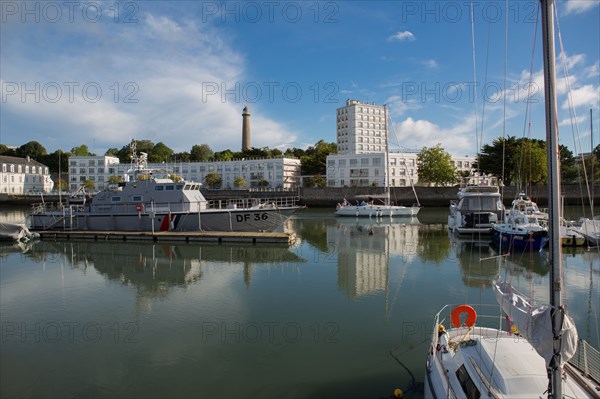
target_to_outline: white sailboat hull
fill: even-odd
[[[358,205],[354,206],[350,205],[342,206],[343,207],[338,206],[335,213],[336,216],[353,217],[412,217],[417,215],[420,209],[420,208],[416,206],[410,207],[386,205]]]

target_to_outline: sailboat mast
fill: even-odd
[[[389,168],[389,127],[387,104],[384,104],[385,129],[385,156],[384,160],[385,172],[385,182],[384,180],[385,188],[385,196],[384,200],[386,205],[390,205],[391,203],[390,187]]]
[[[550,304],[554,310],[552,314],[552,324],[554,340],[553,351],[553,356],[548,373],[550,380],[550,391],[547,398],[563,399],[562,387],[562,368],[560,351],[562,342],[561,334],[564,311],[561,298],[562,285],[561,276],[562,265],[561,248],[559,229],[560,219],[560,176],[558,134],[556,116],[555,63],[554,20],[554,0],[541,0],[542,36],[544,63],[545,106],[548,177],[548,197],[550,248]]]

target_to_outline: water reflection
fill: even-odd
[[[348,296],[352,298],[383,292],[387,288],[390,257],[395,255],[404,257],[406,263],[416,256],[418,246],[420,221],[416,218],[395,220],[383,219],[355,219],[339,218],[334,225],[327,226],[327,248],[334,248],[337,253],[338,271],[338,287]]]
[[[448,232],[449,239],[453,253],[456,258],[461,274],[461,278],[465,285],[472,287],[489,287],[494,280],[498,277],[499,271],[498,259],[497,254],[494,250],[489,239],[469,238],[459,237],[451,232]]]
[[[254,265],[290,263],[301,263],[306,261],[292,252],[285,246],[199,245],[163,243],[108,242],[40,241],[31,246],[24,255],[40,261],[44,261],[60,259],[73,268],[85,269],[92,267],[109,280],[136,287],[140,297],[165,297],[176,287],[185,287],[202,281],[203,269],[208,264],[222,263],[242,265],[244,280],[247,285],[251,285]]]

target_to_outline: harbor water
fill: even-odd
[[[447,208],[423,208],[416,219],[374,219],[334,218],[332,209],[305,209],[286,222],[281,231],[294,232],[298,240],[292,245],[218,245],[214,244],[93,241],[39,241],[22,245],[4,244],[0,245],[0,396],[42,398],[66,397],[127,398],[388,398],[396,388],[410,388],[411,374],[422,383],[425,371],[425,358],[435,313],[448,303],[495,304],[491,283],[495,278],[505,278],[543,303],[547,303],[549,275],[545,251],[499,257],[487,241],[459,239],[447,234]],[[565,300],[581,337],[598,349],[600,317],[600,250],[570,247],[564,251]],[[0,209],[1,221],[18,222],[25,218],[26,210]],[[420,392],[407,392],[406,397],[422,397]]]

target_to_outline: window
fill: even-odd
[[[361,166],[368,166],[369,164],[369,159],[367,158],[362,158],[361,161]]]
[[[184,186],[183,184],[177,184],[176,187],[177,190],[182,190]]]
[[[79,172],[80,174],[84,174],[86,173],[86,169],[84,168],[80,168]],[[34,173],[36,172],[31,172]]]
[[[156,185],[158,186],[155,186],[155,191],[162,191],[164,190],[164,186],[160,185]]]
[[[94,166],[95,164],[94,160],[89,160],[88,162],[88,166]]]
[[[121,196],[113,196],[112,198],[111,196],[111,201],[114,202],[120,202],[121,200]]]
[[[175,187],[172,185],[166,185],[165,188],[166,191],[174,191]]]
[[[476,386],[469,375],[466,369],[464,363],[456,372],[457,377],[465,393],[467,399],[480,399],[480,393]]]
[[[340,159],[339,162],[339,166],[346,166],[346,159]]]
[[[143,200],[143,196],[139,195],[133,195],[132,197],[132,201],[135,202],[142,202]]]
[[[6,164],[2,164],[2,172],[6,172],[7,170],[7,166]]]
[[[18,165],[18,173],[22,173],[22,165]]]
[[[11,164],[10,167],[10,172],[13,173],[14,173],[14,165]]]
[[[350,159],[350,166],[357,166],[358,164],[358,159]]]

